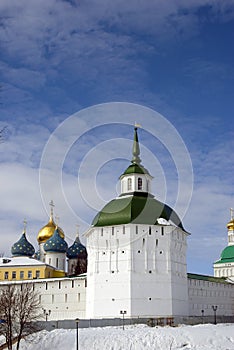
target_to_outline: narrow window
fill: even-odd
[[[161,227],[161,234],[163,237],[164,233],[164,227]]]
[[[58,269],[58,258],[56,258],[56,266]]]
[[[48,288],[48,283],[46,282],[45,287],[46,291]]]
[[[16,271],[12,271],[12,279],[16,279]]]
[[[114,227],[112,227],[112,235],[114,235]]]
[[[136,226],[136,234],[138,234],[138,226]]]
[[[132,189],[132,179],[130,178],[128,178],[127,185],[128,191],[131,191]]]
[[[38,270],[36,270],[36,277],[37,279],[40,278],[40,271]]]
[[[80,302],[80,293],[78,293],[78,302]]]
[[[28,278],[31,279],[32,277],[32,271],[30,271],[32,270],[28,271]]]
[[[59,281],[59,289],[61,289],[61,281]]]
[[[123,226],[123,234],[125,234],[125,226]]]
[[[138,190],[142,190],[142,178],[138,178]]]
[[[103,236],[103,228],[101,228],[101,236]]]
[[[72,288],[74,288],[74,280],[72,280]]]
[[[24,279],[24,271],[20,271],[20,279]]]
[[[8,279],[9,277],[9,272],[5,272],[4,275],[4,279]]]
[[[143,248],[145,245],[145,238],[143,238]]]
[[[149,228],[149,235],[151,235],[151,225]]]
[[[155,242],[157,248],[158,245],[158,240],[157,238]]]
[[[52,303],[54,303],[54,295],[52,293]]]
[[[67,294],[65,294],[65,303],[67,303]]]

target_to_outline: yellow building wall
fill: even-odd
[[[28,265],[26,266],[8,266],[0,267],[0,281],[15,281],[33,279],[46,278],[59,277],[63,277],[66,275],[64,271],[54,269],[54,268],[47,266],[33,266]]]

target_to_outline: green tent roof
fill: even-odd
[[[221,256],[219,260],[214,263],[216,264],[227,263],[234,262],[234,245],[230,246],[228,246],[222,251]]]
[[[130,165],[124,172],[120,177],[120,179],[123,175],[134,174],[134,173],[141,174],[146,174],[150,175],[147,169],[146,169],[141,165],[134,163]]]
[[[111,201],[107,204],[104,207],[95,217],[92,223],[93,226],[108,226],[126,224],[132,223],[137,224],[144,224],[153,225],[157,224],[157,219],[162,218],[166,220],[170,220],[177,226],[184,230],[183,226],[179,218],[175,212],[168,206],[160,202],[151,196],[148,196],[138,193],[133,194],[135,195],[120,197]]]

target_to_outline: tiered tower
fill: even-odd
[[[186,258],[187,238],[188,233],[184,229],[178,216],[171,208],[155,199],[151,192],[152,175],[141,165],[137,128],[135,126],[131,164],[120,177],[121,185],[121,195],[108,203],[96,216],[93,221],[92,227],[86,232],[88,257],[87,286],[87,295],[86,314],[87,318],[119,317],[121,311],[126,311],[127,317],[168,317],[188,314],[188,296]]]

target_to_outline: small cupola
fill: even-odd
[[[140,150],[138,139],[137,125],[134,128],[134,137],[132,151],[132,158],[131,163],[124,173],[120,176],[121,184],[121,195],[119,196],[141,193],[149,194],[151,191],[151,182],[153,178],[150,174],[147,169],[146,169],[141,165]]]
[[[67,251],[67,255],[68,259],[72,259],[82,257],[86,258],[87,257],[87,253],[86,248],[80,241],[78,232],[76,235],[76,238],[73,244],[69,247]]]
[[[65,253],[67,250],[68,246],[66,242],[60,235],[58,227],[56,226],[53,236],[49,239],[48,239],[44,245],[44,248],[45,252],[52,252]]]
[[[24,230],[20,239],[15,243],[13,245],[11,249],[11,252],[13,257],[18,256],[25,256],[32,257],[35,252],[35,250],[32,244],[27,240],[26,235],[26,221],[24,221]]]

